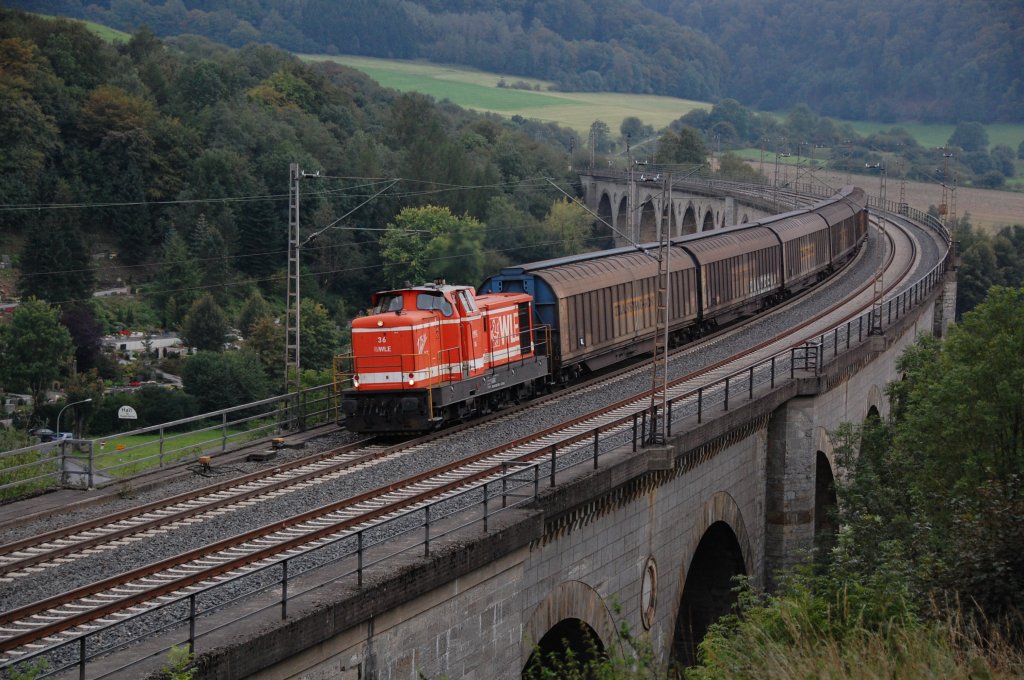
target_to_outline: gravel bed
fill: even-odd
[[[336,501],[479,451],[522,437],[649,388],[652,375],[646,370],[604,387],[576,393],[569,399],[555,400],[511,418],[502,418],[484,428],[474,428],[418,448],[412,453],[274,499],[136,541],[118,549],[95,554],[0,585],[0,600],[8,610],[236,535],[244,531]],[[868,246],[863,254],[824,289],[742,328],[739,333],[730,333],[672,359],[668,377],[679,377],[738,352],[766,336],[776,334],[841,299],[849,287],[869,279],[883,256],[875,230],[869,230]],[[196,476],[124,500],[20,528],[21,535],[41,532],[123,508],[210,484],[210,478]],[[340,431],[309,442],[304,450],[285,453],[289,459],[339,445],[352,437]],[[243,586],[240,581],[201,598],[204,606],[241,596]],[[108,641],[123,640],[123,636],[136,634],[141,623],[130,623],[103,634]],[[334,559],[351,551],[351,538],[320,552],[323,559]],[[413,517],[381,530],[382,537],[415,527],[422,519]],[[268,585],[280,577],[278,568],[248,579]],[[601,444],[607,451],[628,441],[628,431]],[[234,464],[239,473],[268,468],[272,464]],[[464,505],[482,501],[482,494],[478,492],[452,503]],[[174,612],[170,609],[148,615],[158,621],[170,620]],[[589,443],[574,454],[581,461],[593,455]],[[321,562],[321,558],[310,557],[301,564],[306,567]],[[938,248],[931,237],[918,239],[933,245],[934,263]],[[7,532],[6,540],[15,540],[17,532]],[[919,267],[927,272],[931,265]]]
[[[918,246],[921,257],[910,278],[910,282],[899,287],[897,292],[901,292],[909,288],[928,273],[940,259],[943,252],[936,240],[935,233],[931,228],[919,226],[915,223],[905,219],[896,217],[889,217],[890,222],[898,222],[901,228],[909,229]]]

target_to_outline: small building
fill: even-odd
[[[178,335],[171,333],[152,335],[122,331],[121,333],[104,337],[103,344],[105,350],[125,359],[133,359],[147,350],[147,344],[150,351],[155,352],[158,358],[164,358],[168,356],[178,356],[189,353],[189,349],[182,341]]]

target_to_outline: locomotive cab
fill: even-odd
[[[438,283],[374,294],[371,314],[352,321],[353,372],[351,388],[343,392],[342,410],[346,427],[352,431],[386,433],[424,431],[482,409],[499,406],[509,397],[518,398],[518,390],[512,390],[547,374],[547,357],[537,356],[531,319],[532,297],[522,294],[476,295],[471,287]]]

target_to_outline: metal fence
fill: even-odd
[[[0,452],[0,500],[58,488],[100,488],[111,484],[128,483],[139,476],[169,465],[194,462],[200,457],[226,452],[291,431],[301,431],[337,420],[337,400],[332,383],[288,394],[174,421],[91,439],[66,439]]]

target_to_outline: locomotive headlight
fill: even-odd
[[[360,382],[359,377],[358,375],[354,374],[352,377],[353,387],[358,387]]]
[[[414,384],[414,375],[415,374],[411,373],[408,376],[408,384],[411,386],[415,385]]]
[[[377,322],[377,326],[380,327],[384,326],[383,325],[383,321],[382,320],[378,320]]]

